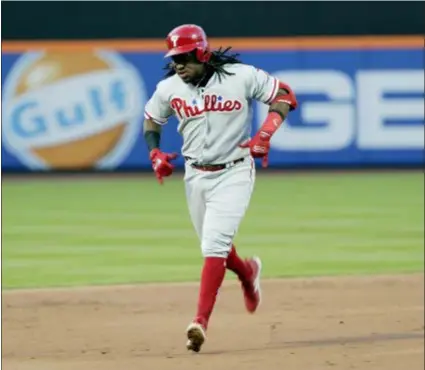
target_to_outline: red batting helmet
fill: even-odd
[[[167,57],[190,52],[195,50],[197,59],[201,62],[206,62],[210,59],[211,55],[206,35],[204,31],[200,26],[190,24],[186,24],[174,28],[168,35],[166,39],[166,43],[169,50],[165,57]]]

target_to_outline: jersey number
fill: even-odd
[[[177,47],[177,41],[179,38],[179,36],[177,35],[172,35],[171,38],[171,42],[173,43],[173,47]]]

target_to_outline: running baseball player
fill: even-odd
[[[182,25],[169,32],[166,41],[168,52],[165,57],[171,57],[166,77],[159,83],[145,108],[144,135],[149,151],[153,169],[158,180],[162,184],[163,178],[172,174],[174,167],[171,162],[177,157],[177,153],[166,153],[160,149],[161,128],[173,114],[178,120],[178,131],[183,137],[182,154],[185,160],[185,189],[190,216],[199,239],[204,260],[199,291],[197,313],[187,329],[187,349],[198,353],[206,339],[206,333],[217,295],[225,276],[226,269],[233,271],[240,281],[247,311],[254,314],[261,301],[260,276],[262,266],[259,258],[255,257],[244,260],[237,253],[233,240],[250,201],[255,179],[255,166],[253,158],[262,158],[262,166],[267,168],[271,137],[279,128],[289,112],[297,107],[297,101],[290,87],[274,78],[262,70],[240,62],[235,55],[228,55],[229,48],[211,52],[204,29],[195,25]],[[268,114],[258,132],[251,139],[251,106],[254,99],[270,106]]]

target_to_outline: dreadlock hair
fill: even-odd
[[[228,54],[232,47],[228,47],[224,49],[221,47],[217,50],[212,52],[212,54],[208,62],[205,63],[206,68],[207,72],[213,72],[217,73],[219,81],[221,82],[221,78],[225,75],[229,76],[235,74],[225,70],[224,65],[228,64],[232,64],[243,63],[238,59],[239,55],[236,53],[232,54]],[[174,68],[174,64],[172,62],[167,64],[164,68],[167,72],[165,77],[173,76],[176,72]],[[194,51],[191,53],[195,53]]]

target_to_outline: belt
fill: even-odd
[[[226,168],[229,168],[233,166],[238,163],[243,162],[245,158],[240,158],[233,161],[227,163],[221,164],[207,164],[203,165],[203,164],[192,163],[191,166],[196,169],[204,171],[218,171],[222,170]],[[187,157],[185,157],[186,160],[190,160],[193,158]]]

